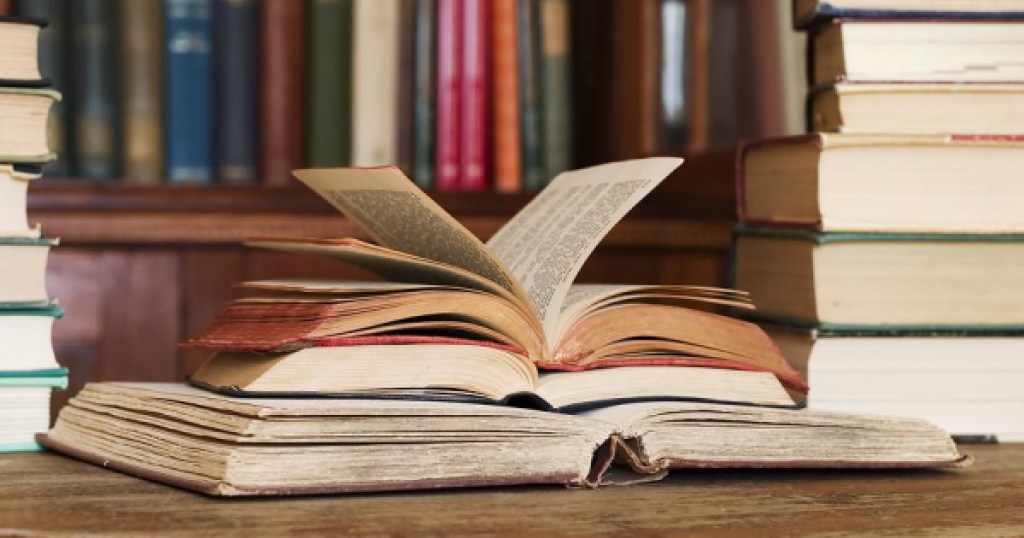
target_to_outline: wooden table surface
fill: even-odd
[[[693,471],[677,473],[660,483],[582,491],[550,487],[245,500],[214,499],[152,483],[51,454],[0,454],[0,535],[53,531],[152,533],[157,532],[239,534],[321,533],[365,535],[396,534],[491,534],[536,536],[614,534],[660,535],[667,533],[714,536],[845,535],[1024,536],[1024,445],[974,445],[961,448],[977,458],[973,467],[958,471]]]

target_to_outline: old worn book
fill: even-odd
[[[26,308],[50,305],[50,301],[45,288],[46,262],[50,248],[57,244],[57,240],[27,236],[0,237],[0,308],[6,307]]]
[[[819,87],[812,91],[809,98],[809,128],[813,131],[856,133],[919,134],[980,133],[992,135],[1019,135],[1024,118],[1024,83],[968,83],[962,82],[886,83],[841,82]]]
[[[719,467],[766,467],[937,468],[962,466],[969,463],[944,432],[922,421],[699,403],[655,403],[614,406],[575,416],[497,406],[437,402],[307,399],[235,399],[176,384],[93,384],[88,385],[62,410],[53,429],[40,440],[45,446],[108,468],[211,495],[233,496],[313,494],[527,484],[563,484],[577,487],[656,480],[672,469]],[[620,472],[608,472],[614,462]]]
[[[1024,80],[1024,66],[1019,60],[1024,54],[1024,21],[1001,20],[981,21],[966,19],[933,20],[845,19],[824,25],[812,35],[811,54],[811,80],[814,85],[843,81],[880,82],[895,81],[918,82],[960,82],[964,81],[1013,82]]]
[[[38,166],[26,165],[9,165],[0,165],[0,237],[15,237],[36,238],[40,236],[40,227],[29,223],[27,213],[27,191],[30,182],[41,177],[41,170]]]
[[[572,285],[573,278],[599,241],[628,210],[682,162],[678,158],[655,158],[613,163],[562,174],[484,245],[394,168],[302,170],[295,175],[376,238],[380,246],[349,239],[266,238],[249,241],[251,246],[334,258],[372,271],[393,282],[265,281],[244,284],[250,295],[229,303],[209,328],[188,344],[219,353],[193,376],[193,382],[227,392],[411,393],[417,396],[429,391],[499,400],[521,393],[533,393],[555,408],[609,399],[632,399],[659,396],[791,405],[777,379],[798,391],[806,387],[756,324],[686,307],[716,305],[750,307],[747,297],[740,292],[695,286]],[[537,377],[537,368],[566,372],[613,367],[620,368],[582,374]],[[693,369],[646,370],[655,367],[689,366]]]
[[[839,330],[776,324],[763,324],[766,330],[792,364],[807,377],[811,388],[806,402],[809,409],[882,414],[920,418],[940,426],[955,437],[970,440],[982,439],[1003,442],[1024,442],[1024,359],[1024,332],[952,330],[938,331],[896,331],[883,329]]]
[[[46,25],[45,19],[33,17],[17,17],[6,15],[0,15],[0,85],[9,86],[13,85],[35,87],[48,85],[48,81],[42,78],[37,59],[40,30]]]
[[[1024,10],[1018,0],[793,0],[793,20],[795,28],[807,28],[821,22],[833,19],[866,17],[899,19],[942,18],[967,18],[980,20],[993,19],[1024,19]]]
[[[745,223],[839,231],[976,232],[997,233],[1024,232],[1024,186],[1018,172],[1024,168],[1024,137],[952,135],[887,135],[815,133],[810,135],[764,140],[745,145],[739,155],[737,185],[740,218]]]
[[[39,164],[51,161],[55,156],[49,147],[47,117],[51,107],[55,101],[59,101],[61,95],[49,89],[0,87],[0,163],[22,163]]]
[[[733,285],[749,291],[758,309],[755,315],[765,315],[828,328],[847,328],[954,329],[1015,330],[1024,328],[1024,289],[1019,284],[1020,270],[1024,265],[1024,234],[821,233],[777,228],[739,228],[737,232]]]

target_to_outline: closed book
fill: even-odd
[[[816,0],[793,0],[793,26],[798,29],[807,29],[828,21],[843,18],[931,19],[954,18],[966,18],[978,20],[1003,19],[1024,19],[1024,12],[1019,3],[1004,0]]]
[[[544,176],[542,115],[543,105],[542,71],[540,55],[540,17],[539,0],[518,0],[518,40],[520,119],[523,189],[529,191],[537,191],[543,186],[546,180]]]
[[[960,328],[983,330],[1024,330],[1024,289],[1018,285],[1020,267],[1024,266],[1024,234],[908,233],[825,233],[791,229],[741,227],[737,229],[733,275],[735,285],[749,292],[758,309],[752,316],[763,316],[826,328],[849,329],[886,327],[891,330],[930,330]]]
[[[518,74],[518,62],[516,0],[494,0],[492,7],[492,80],[493,96],[492,109],[494,172],[494,187],[500,192],[518,192],[522,189],[520,124]]]
[[[54,157],[49,145],[50,141],[47,120],[47,115],[53,104],[60,101],[61,96],[52,90],[44,88],[0,87],[0,163],[41,164],[51,161]]]
[[[438,12],[437,33],[438,37],[437,50],[436,167],[435,187],[439,191],[459,191],[461,171],[460,166],[461,120],[462,62],[463,5],[458,0],[437,0]]]
[[[215,18],[216,64],[215,69],[216,107],[214,144],[217,182],[230,185],[254,185],[258,180],[259,104],[259,29],[260,15],[258,0],[217,0]]]
[[[213,178],[213,106],[214,102],[213,69],[213,0],[168,0],[165,4],[166,77],[165,88],[166,104],[165,123],[167,179],[172,183],[211,183]]]
[[[50,249],[57,244],[58,240],[26,236],[11,236],[9,237],[0,237],[0,274],[5,275],[0,284],[0,310],[49,308],[52,302],[47,294],[45,282],[47,260]]]
[[[416,18],[415,29],[416,36],[415,51],[414,140],[414,169],[412,176],[417,185],[425,189],[433,187],[436,173],[435,161],[437,91],[437,39],[437,0],[416,0],[415,14]]]
[[[308,162],[310,166],[345,166],[350,164],[352,144],[352,106],[353,18],[353,0],[313,0],[309,5],[309,30],[308,141],[309,145]]]
[[[541,0],[541,59],[543,74],[543,157],[544,168],[543,176],[548,181],[560,173],[569,170],[572,166],[571,100],[570,27],[569,4],[568,0]]]
[[[127,183],[144,184],[159,184],[164,174],[163,157],[163,42],[163,8],[160,0],[120,0],[120,56],[121,76],[123,161],[122,168],[123,181]]]
[[[20,165],[0,164],[0,237],[25,237],[36,238],[41,234],[38,225],[34,225],[28,221],[27,212],[27,192],[29,184],[40,177],[42,171],[38,166],[28,165]]]
[[[55,320],[63,315],[63,311],[48,305],[26,308],[9,302],[5,302],[0,305],[0,334],[7,343],[0,362],[3,366],[0,372],[0,385],[12,385],[19,382],[14,379],[30,379],[35,385],[58,385],[66,381],[66,371],[59,367],[55,356],[51,338],[52,327]],[[6,244],[0,248],[9,248]]]
[[[487,188],[489,169],[489,137],[490,133],[489,104],[491,90],[489,76],[489,37],[490,17],[488,0],[466,0],[463,5],[463,29],[462,64],[463,68],[460,117],[461,132],[460,174],[459,191],[481,191]]]
[[[73,89],[75,106],[73,112],[75,175],[85,178],[113,180],[120,174],[120,134],[117,38],[117,0],[82,0],[71,3],[71,28],[72,34],[71,61],[75,83]]]
[[[395,103],[397,94],[398,60],[398,25],[399,21],[398,4],[392,1],[384,2],[377,0],[355,0],[353,21],[354,27],[352,142],[352,164],[358,166],[374,166],[394,163],[396,155],[396,116]]]
[[[307,72],[306,43],[306,3],[292,0],[262,0],[262,27],[260,100],[261,135],[260,150],[264,186],[287,187],[293,185],[291,171],[304,165],[306,158],[306,76]]]
[[[398,0],[399,15],[397,88],[395,105],[396,109],[396,155],[394,163],[408,176],[413,177],[415,154],[415,103],[416,81],[416,8],[417,0]]]
[[[68,3],[57,0],[22,0],[17,3],[16,12],[21,16],[47,20],[48,25],[40,30],[38,41],[38,68],[41,76],[49,81],[56,90],[62,93],[62,100],[54,104],[48,117],[48,134],[49,146],[57,158],[44,167],[44,174],[49,177],[69,177],[71,173],[71,152],[74,145],[71,138],[73,134],[70,112],[74,102],[75,94],[71,87],[71,64],[69,60],[69,42],[70,34],[68,23],[70,7]]]

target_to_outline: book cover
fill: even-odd
[[[398,66],[398,32],[399,16],[397,3],[374,0],[355,0],[353,20],[354,35],[352,128],[352,164],[356,166],[376,166],[395,162],[396,154],[396,110]]]
[[[456,0],[437,0],[437,49],[436,140],[436,163],[435,186],[438,191],[459,191],[461,172],[461,107],[463,82],[462,52],[463,44],[463,4]]]
[[[62,93],[62,101],[55,102],[48,117],[48,142],[51,149],[56,155],[56,159],[44,166],[44,171],[47,177],[70,177],[72,173],[71,162],[73,145],[72,137],[73,133],[70,114],[75,98],[75,92],[70,85],[73,78],[69,58],[69,36],[68,18],[70,7],[67,3],[56,0],[20,0],[16,6],[17,15],[46,20],[48,24],[40,32],[38,47],[39,70],[42,77],[50,81],[53,88]]]
[[[260,18],[259,3],[255,0],[217,0],[215,18],[216,65],[215,70],[216,105],[214,123],[215,127],[216,175],[218,182],[230,185],[252,185],[258,183],[259,89],[259,26]]]
[[[120,131],[117,50],[117,0],[82,0],[71,3],[71,28],[72,34],[71,61],[75,84],[71,91],[75,94],[73,115],[75,175],[88,179],[111,180],[120,175]]]
[[[541,0],[541,59],[543,74],[543,157],[545,181],[549,181],[560,173],[569,170],[572,166],[571,96],[570,29],[569,4],[568,0]]]
[[[291,0],[263,0],[261,5],[260,90],[260,118],[261,122],[260,157],[264,185],[270,187],[289,187],[295,185],[290,171],[299,168],[306,162],[307,71],[306,44],[306,29],[307,3]]]
[[[212,183],[214,173],[213,142],[214,99],[213,44],[213,0],[169,0],[164,4],[165,14],[164,38],[166,43],[165,102],[165,134],[167,178],[171,183]]]
[[[160,183],[164,174],[163,157],[163,37],[162,3],[158,0],[120,0],[120,45],[122,129],[123,158],[122,169],[123,180],[127,183],[152,185]]]
[[[353,0],[313,0],[309,5],[309,43],[308,128],[308,165],[313,166],[346,166],[350,164],[352,145],[352,88],[354,81],[352,77],[353,43]]]
[[[540,45],[540,0],[518,0],[518,42],[520,118],[522,163],[521,168],[523,189],[527,191],[538,191],[548,178],[544,177],[542,116],[543,112],[543,88]]]
[[[518,192],[522,189],[521,162],[517,31],[517,0],[494,0],[492,7],[492,73],[493,103],[492,107],[494,174],[495,188],[500,192]]]
[[[463,29],[462,64],[463,68],[460,119],[461,131],[460,151],[460,173],[459,190],[466,192],[477,192],[485,190],[489,179],[490,131],[489,105],[491,92],[489,51],[490,43],[490,5],[488,0],[466,0],[463,5]]]
[[[416,0],[415,7],[415,78],[413,142],[414,160],[414,170],[411,176],[421,188],[428,189],[433,187],[436,169],[435,141],[437,136],[436,121],[437,93],[438,84],[437,73],[437,60],[438,56],[437,41],[437,0]]]

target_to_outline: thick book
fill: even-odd
[[[1024,67],[1018,59],[1024,55],[1024,20],[999,20],[981,21],[962,18],[909,20],[887,19],[841,19],[822,26],[812,33],[809,48],[809,69],[811,85],[829,84],[838,81],[873,82],[1019,82],[1024,80]]]
[[[460,99],[460,150],[458,190],[467,192],[487,190],[490,173],[490,113],[489,106],[491,94],[489,49],[490,45],[490,0],[465,0],[463,4],[462,31],[462,70]]]
[[[72,36],[71,59],[75,83],[71,90],[75,93],[72,124],[75,132],[73,156],[76,176],[91,179],[110,180],[120,176],[121,152],[117,39],[117,0],[82,0],[71,3]]]
[[[0,280],[0,308],[46,307],[51,303],[45,287],[46,263],[50,248],[56,245],[58,241],[54,239],[25,236],[0,237],[0,273],[5,277]]]
[[[493,91],[492,112],[493,162],[494,188],[500,192],[519,192],[522,188],[522,173],[520,128],[517,29],[517,0],[495,0],[492,5],[491,57],[492,67],[492,85]]]
[[[995,19],[999,20],[1014,19],[1024,19],[1024,10],[1018,2],[1003,0],[793,0],[793,26],[798,29],[806,29],[826,21],[842,18],[936,19],[959,18],[967,18],[979,20]]]
[[[966,83],[962,82],[894,83],[839,82],[816,88],[809,93],[807,105],[808,129],[814,131],[853,133],[924,134],[968,133],[1011,136],[1021,134],[1020,124],[1024,124],[1024,83]]]
[[[437,4],[436,0],[415,0],[415,54],[414,63],[415,77],[413,141],[414,162],[412,176],[416,183],[424,190],[434,187],[436,172],[435,141],[438,135],[436,125],[438,80],[437,75],[437,49],[438,37]]]
[[[54,320],[63,315],[63,310],[48,305],[28,307],[23,303],[0,302],[0,335],[7,343],[0,357],[1,370],[0,377],[49,377],[55,369],[60,368],[56,360],[51,340],[51,331]]]
[[[295,176],[365,229],[381,244],[375,246],[352,239],[261,238],[248,241],[251,246],[338,259],[374,272],[392,282],[298,281],[261,281],[244,284],[249,296],[228,303],[208,329],[187,344],[218,353],[191,378],[193,382],[227,392],[288,393],[308,391],[335,394],[459,397],[504,401],[522,394],[546,408],[584,407],[598,401],[667,397],[792,406],[783,384],[799,392],[807,388],[759,328],[747,322],[690,307],[750,306],[741,292],[696,286],[571,285],[575,275],[600,240],[622,216],[682,162],[678,158],[656,158],[607,164],[560,175],[485,246],[393,167],[301,170]],[[365,360],[389,367],[367,372]],[[561,373],[538,376],[538,368]],[[324,375],[308,376],[321,367]]]
[[[463,82],[462,52],[463,44],[463,4],[456,0],[437,0],[437,86],[436,101],[435,188],[439,191],[458,191],[461,180],[461,107]]]
[[[263,0],[261,5],[260,94],[260,154],[263,185],[270,187],[286,187],[295,185],[289,171],[305,165],[307,146],[306,128],[307,102],[306,95],[307,73],[306,42],[307,4],[291,0]]]
[[[48,117],[48,132],[49,146],[57,157],[43,168],[47,176],[62,177],[70,177],[72,169],[70,151],[73,146],[69,112],[74,94],[70,86],[72,80],[69,43],[70,35],[68,24],[70,7],[68,3],[56,0],[20,0],[15,7],[17,15],[39,21],[45,20],[47,24],[39,31],[36,54],[23,50],[30,63],[37,68],[41,77],[40,86],[48,81],[53,88],[58,88],[64,98],[60,101],[55,102]],[[37,57],[38,63],[30,61],[33,56]],[[33,46],[26,41],[25,46]]]
[[[542,160],[544,167],[541,173],[544,178],[552,178],[572,167],[571,95],[572,95],[571,83],[570,43],[571,39],[570,18],[570,4],[568,0],[540,0],[540,59],[542,72],[542,119],[543,133]]]
[[[544,186],[543,139],[543,74],[541,54],[540,0],[518,0],[518,49],[517,53],[519,89],[520,137],[522,188],[527,191],[538,191]]]
[[[953,135],[816,134],[763,140],[744,145],[738,155],[737,177],[738,209],[741,221],[749,225],[797,227],[827,231],[1024,233],[1024,187],[1018,173],[1024,166],[1024,137]]]
[[[213,143],[214,139],[214,76],[213,67],[214,41],[213,22],[214,0],[167,0],[164,5],[164,38],[166,46],[165,101],[165,134],[167,179],[172,183],[211,183],[214,175]]]
[[[352,120],[352,164],[358,166],[372,166],[395,162],[396,148],[396,118],[395,103],[397,95],[398,42],[399,15],[397,2],[381,2],[377,0],[355,0],[353,15],[353,62],[352,81],[353,85]]]
[[[162,12],[163,8],[160,0],[120,0],[119,6],[120,12],[120,64],[122,111],[122,180],[127,183],[152,185],[161,183],[164,174],[163,153],[164,148],[163,135],[163,61]]]
[[[944,432],[923,421],[817,412],[692,403],[652,403],[608,407],[573,416],[496,406],[434,402],[231,398],[176,384],[133,384],[95,383],[87,385],[61,412],[52,430],[38,440],[47,447],[103,467],[214,496],[296,495],[534,484],[558,484],[579,487],[658,480],[669,470],[699,468],[955,468],[970,464]],[[614,463],[618,472],[608,473]]]
[[[49,81],[43,78],[38,61],[40,34],[47,23],[41,10],[34,12],[26,10],[25,16],[18,17],[7,14],[0,15],[0,62],[0,86],[40,87],[48,85]]]
[[[314,0],[309,5],[309,67],[307,138],[309,145],[307,162],[311,166],[346,166],[351,164],[353,127],[352,122],[352,86],[354,82],[352,70],[353,48],[353,0]]]
[[[231,185],[255,185],[258,181],[259,99],[260,6],[258,0],[217,0],[214,27],[215,54],[215,131],[213,143],[216,150],[216,178],[219,183]]]
[[[49,89],[6,87],[0,86],[0,163],[29,164],[43,164],[53,160],[55,156],[49,144],[47,116],[53,104],[60,101],[61,95]]]
[[[895,329],[956,329],[1015,330],[1024,328],[1024,289],[1019,284],[1020,268],[1024,266],[1024,234],[820,233],[792,229],[740,227],[736,232],[733,284],[749,292],[758,310],[750,315],[764,315],[827,328],[889,327]]]
[[[5,237],[32,238],[38,238],[40,234],[39,226],[30,223],[27,214],[27,190],[30,182],[37,179],[41,176],[41,170],[38,166],[24,165],[8,165],[0,165],[0,236]]]
[[[926,420],[944,429],[956,438],[967,440],[983,439],[1000,442],[1024,442],[1024,371],[1024,331],[989,331],[949,330],[943,331],[839,330],[766,323],[762,325],[791,363],[807,377],[810,387],[806,403],[808,409],[914,417]]]
[[[36,436],[46,431],[50,424],[50,399],[53,388],[62,389],[67,387],[67,369],[56,367],[48,370],[28,371],[0,370],[0,453],[36,451],[42,448],[36,441]]]

